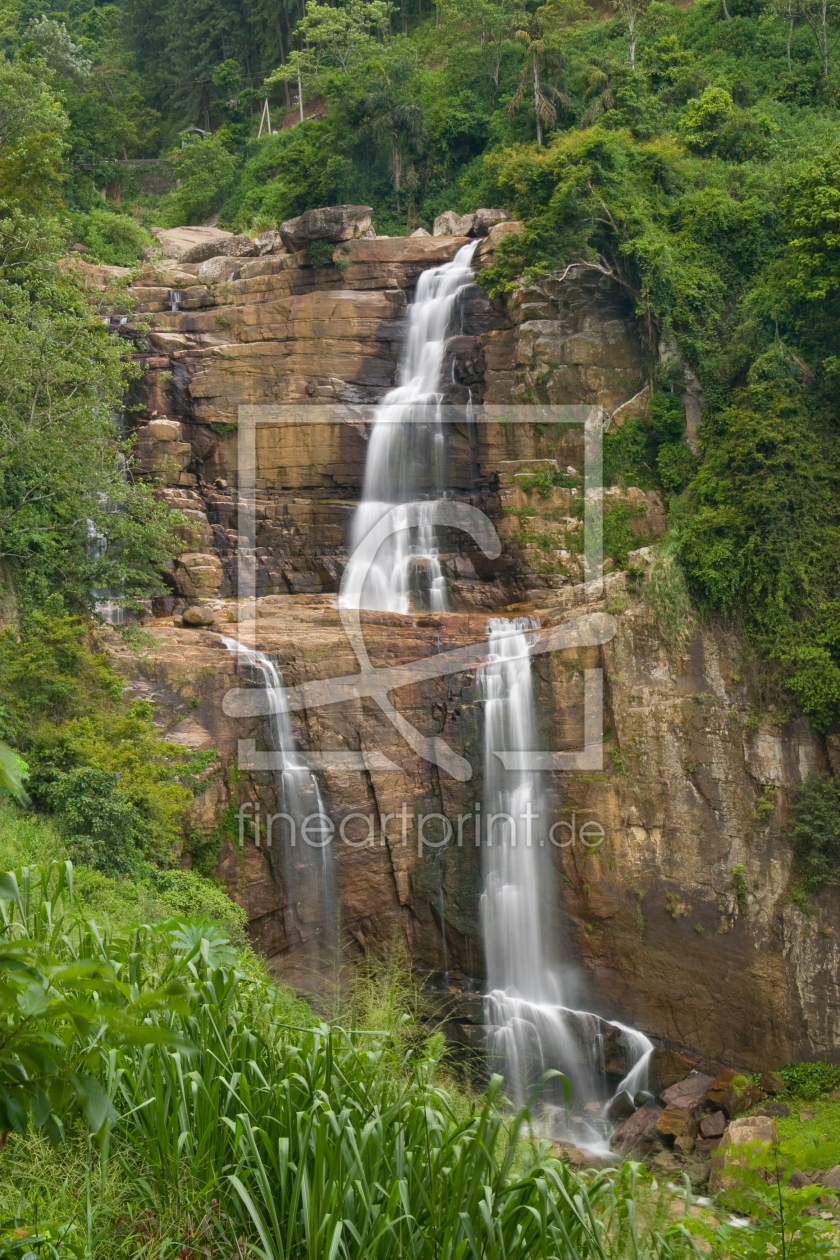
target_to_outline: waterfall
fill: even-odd
[[[350,558],[340,603],[345,606],[406,613],[415,610],[443,611],[447,606],[447,594],[436,547],[433,503],[446,493],[446,462],[441,411],[440,381],[448,330],[458,294],[473,280],[471,261],[477,241],[461,247],[451,262],[423,272],[418,281],[414,303],[409,307],[407,337],[397,387],[387,393],[375,412],[368,447],[362,497],[353,521]],[[426,499],[430,505],[413,534],[406,525],[382,546],[370,570],[354,564],[353,552],[389,508]]]
[[[613,1096],[626,1092],[633,1098],[647,1087],[647,1063],[653,1045],[642,1033],[569,1006],[555,924],[557,897],[547,824],[551,803],[540,772],[505,770],[497,753],[535,750],[538,746],[530,653],[532,632],[540,627],[537,618],[488,621],[488,659],[478,676],[479,694],[485,709],[483,840],[485,880],[481,909],[487,968],[487,1010],[491,1055],[507,1079],[508,1088],[516,1102],[523,1103],[530,1087],[549,1069],[562,1070],[573,1088],[573,1109],[586,1109],[587,1116],[567,1114],[562,1088],[547,1088],[553,1133],[604,1155],[609,1128],[609,1101],[604,1062],[604,1029],[616,1028],[622,1038],[628,1070]]]
[[[275,771],[275,812],[266,819],[262,829],[262,843],[269,847],[281,847],[287,901],[294,909],[298,928],[310,964],[333,963],[337,941],[337,906],[330,840],[320,844],[323,829],[312,821],[302,835],[302,823],[307,819],[327,818],[317,778],[305,765],[296,750],[284,694],[282,677],[275,663],[266,654],[247,647],[236,640],[219,635],[225,647],[256,675],[269,700],[271,742],[278,757],[278,767]]]

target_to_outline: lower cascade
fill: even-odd
[[[531,1088],[550,1070],[562,1072],[572,1087],[570,1100],[556,1080],[547,1082],[541,1116],[553,1135],[604,1155],[611,1124],[610,1102],[625,1093],[634,1099],[647,1090],[647,1064],[653,1045],[643,1033],[567,1005],[572,978],[563,964],[552,912],[557,903],[555,876],[546,826],[551,798],[543,775],[533,770],[506,771],[498,754],[538,748],[529,632],[540,628],[537,618],[518,617],[513,619],[493,618],[488,623],[488,661],[479,673],[479,694],[484,704],[484,855],[485,883],[481,906],[487,969],[486,1015],[491,1056],[516,1104],[524,1104]],[[626,1070],[613,1091],[608,1088],[606,1042],[610,1040]]]

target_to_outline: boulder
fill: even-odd
[[[462,216],[453,211],[446,211],[434,220],[433,231],[433,236],[471,236],[473,232],[475,216],[471,214]]]
[[[753,1153],[767,1151],[768,1167],[773,1158],[771,1148],[777,1137],[776,1123],[772,1118],[755,1116],[735,1119],[729,1124],[713,1159],[709,1181],[709,1189],[712,1194],[733,1184],[732,1170],[739,1165],[739,1147],[749,1146]]]
[[[656,1131],[662,1137],[668,1139],[686,1138],[692,1140],[696,1137],[698,1130],[698,1123],[692,1112],[682,1107],[668,1104],[656,1121]]]
[[[410,234],[413,237],[428,237],[431,235],[425,228],[421,227]]]
[[[261,256],[286,252],[280,233],[274,228],[256,235],[254,242],[257,247],[259,255]]]
[[[698,1109],[705,1099],[707,1091],[713,1082],[713,1078],[695,1070],[690,1073],[685,1079],[660,1092],[660,1098],[668,1105],[672,1105],[690,1110]]]
[[[774,1095],[783,1094],[786,1089],[785,1081],[776,1073],[769,1071],[763,1073],[760,1078],[759,1084],[761,1089],[768,1095]]]
[[[789,1180],[789,1184],[792,1189],[802,1189],[807,1186],[814,1184],[812,1178],[804,1171],[800,1169],[795,1169],[790,1173]]]
[[[614,1132],[610,1141],[611,1149],[621,1154],[628,1154],[632,1151],[643,1153],[651,1151],[658,1143],[657,1124],[659,1118],[665,1109],[657,1103],[648,1103],[628,1117]]]
[[[171,229],[152,228],[152,235],[157,239],[164,250],[167,258],[182,262],[201,261],[205,258],[221,254],[220,241],[232,238],[233,234],[216,227],[194,226],[184,226]],[[203,253],[201,258],[186,258],[186,254],[202,246],[212,246],[209,253]]]
[[[649,1079],[651,1089],[658,1094],[663,1090],[685,1079],[695,1067],[695,1063],[676,1052],[656,1047],[651,1054],[649,1064]]]
[[[791,1114],[790,1108],[785,1104],[776,1100],[772,1100],[765,1105],[757,1114],[775,1118],[788,1118]]]
[[[706,1100],[712,1107],[724,1110],[727,1115],[731,1115],[735,1096],[735,1090],[732,1083],[738,1074],[734,1069],[724,1068],[719,1072],[710,1085],[706,1094]]]
[[[511,217],[509,212],[503,209],[495,209],[481,208],[476,211],[473,217],[473,224],[472,235],[479,237],[485,237],[493,227],[503,222],[510,221]]]
[[[840,1192],[840,1164],[829,1170],[818,1174],[813,1180],[825,1188],[836,1192]]]
[[[245,235],[235,235],[228,234],[224,237],[206,241],[198,244],[187,250],[182,254],[181,261],[186,263],[203,262],[209,259],[223,255],[233,258],[239,258],[252,257],[258,255],[259,249],[253,239]]]
[[[722,1137],[727,1127],[727,1122],[725,1114],[721,1111],[716,1111],[702,1118],[699,1128],[701,1135],[705,1138],[713,1138]]]
[[[208,608],[200,606],[190,606],[183,612],[181,620],[184,626],[197,628],[209,626],[215,624],[215,617],[212,611]]]
[[[211,285],[230,279],[234,275],[238,275],[236,264],[229,255],[220,255],[206,260],[199,265],[198,278],[201,283]]]
[[[606,1114],[608,1118],[614,1121],[623,1120],[635,1113],[636,1108],[634,1100],[626,1090],[623,1090],[613,1098],[609,1102],[606,1109]]]
[[[371,225],[372,207],[343,205],[309,210],[300,215],[281,224],[280,233],[284,245],[291,253],[301,249],[309,242],[318,239],[336,242],[354,239],[363,235]]]
[[[489,230],[486,236],[482,239],[479,249],[479,254],[483,257],[493,253],[503,239],[511,235],[517,235],[521,233],[524,225],[519,221],[505,221],[494,224]]]
[[[741,1115],[751,1110],[760,1103],[764,1102],[766,1098],[766,1094],[756,1086],[750,1085],[735,1096],[732,1106],[732,1115]]]

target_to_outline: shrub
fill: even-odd
[[[87,247],[87,257],[92,261],[115,266],[131,267],[140,260],[144,248],[154,242],[149,233],[129,215],[105,210],[94,209],[86,214],[80,214],[75,221],[75,230],[79,240]]]
[[[177,173],[179,186],[166,195],[163,204],[163,220],[167,227],[204,221],[220,208],[235,182],[238,166],[238,159],[226,149],[216,137],[195,143],[186,143],[184,149],[175,153],[171,159]]]
[[[825,887],[840,882],[840,783],[830,775],[814,773],[808,776],[794,797],[787,832],[794,849],[796,873],[800,876],[806,894],[817,894]]]
[[[787,1065],[778,1069],[778,1073],[784,1081],[788,1092],[792,1097],[808,1101],[814,1100],[820,1096],[833,1090],[840,1084],[840,1070],[837,1066],[820,1061],[815,1061]]]

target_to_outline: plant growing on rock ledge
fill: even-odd
[[[794,852],[794,869],[800,880],[800,885],[805,895],[816,895],[826,887],[840,883],[840,782],[825,774],[810,774],[795,794],[787,830]]]

